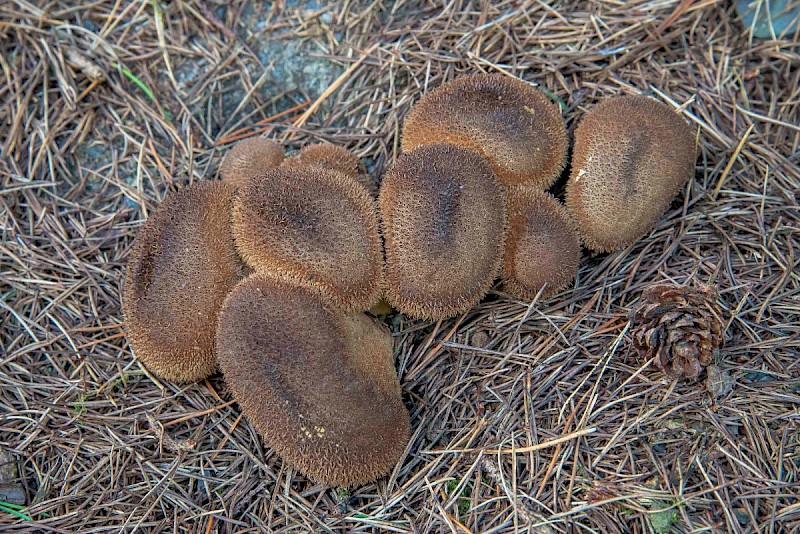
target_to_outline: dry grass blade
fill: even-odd
[[[7,477],[27,498],[21,509],[0,508],[0,532],[569,532],[646,533],[664,510],[673,532],[798,532],[800,528],[800,325],[800,177],[800,45],[796,32],[783,40],[752,40],[729,3],[712,0],[554,1],[350,2],[151,2],[4,0],[0,6],[0,445],[12,462]],[[121,331],[120,284],[130,245],[137,229],[168,192],[216,175],[224,143],[257,134],[286,138],[287,151],[328,140],[362,157],[375,185],[398,153],[400,126],[410,107],[423,93],[462,73],[499,72],[537,84],[561,103],[570,131],[584,112],[612,95],[644,93],[668,104],[699,129],[696,175],[650,234],[623,252],[583,256],[575,286],[543,301],[520,302],[497,290],[466,315],[436,324],[389,316],[406,404],[411,409],[413,436],[404,458],[389,477],[346,494],[313,484],[284,465],[241,414],[220,376],[186,387],[158,381],[135,361]],[[733,378],[732,390],[716,398],[699,382],[671,382],[632,349],[627,318],[645,285],[659,281],[714,283],[724,312],[726,342],[715,363]],[[524,449],[568,437],[554,447]]]

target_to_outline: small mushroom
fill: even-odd
[[[225,302],[217,334],[220,366],[235,398],[264,440],[287,462],[312,479],[331,486],[349,487],[370,482],[391,470],[403,453],[409,438],[409,415],[403,403],[394,363],[391,337],[387,330],[362,313],[347,315],[323,298],[316,290],[264,273],[256,273],[240,283]]]
[[[311,283],[346,311],[365,311],[378,301],[383,293],[383,259],[376,202],[360,184],[341,173],[313,166],[275,168],[240,189],[234,204],[233,217],[233,231],[237,247],[245,261],[254,269],[283,272]]]
[[[472,150],[443,143],[422,146],[401,156],[384,177],[379,196],[385,242],[388,302],[394,307],[412,317],[436,320],[466,312],[486,294],[499,271],[503,252],[506,216],[504,192],[487,161]]]
[[[566,208],[550,194],[530,187],[517,186],[508,189],[508,231],[503,266],[504,289],[519,299],[532,300],[544,286],[542,296],[546,298],[556,293],[567,285],[575,278],[579,264],[581,252],[579,236]]]
[[[241,187],[251,179],[279,166],[284,159],[284,149],[277,143],[262,137],[252,137],[239,141],[233,145],[226,154],[220,168],[222,179],[237,188]]]
[[[557,105],[550,101],[546,95],[522,80],[500,75],[476,74],[457,78],[440,86],[421,98],[412,109],[405,121],[402,134],[402,149],[407,152],[419,146],[436,142],[444,142],[475,150],[487,159],[501,182],[508,185],[524,184],[546,189],[557,179],[564,167],[568,142],[564,120]]]
[[[572,169],[566,192],[566,204],[577,224],[584,244],[595,251],[610,251],[622,249],[632,244],[651,230],[684,184],[693,176],[696,157],[695,134],[683,118],[669,107],[644,96],[625,96],[605,100],[584,116],[576,129]]]
[[[214,338],[219,311],[227,294],[244,275],[246,268],[237,255],[230,228],[233,188],[228,184],[218,181],[208,181],[194,184],[180,191],[170,194],[139,230],[129,256],[122,300],[126,334],[136,356],[151,371],[160,377],[178,382],[200,381],[217,370],[214,352]]]
[[[370,186],[370,181],[359,159],[345,148],[328,143],[319,143],[306,146],[300,150],[298,154],[285,160],[282,165],[288,167],[300,165],[310,165],[340,172],[361,184],[369,190]]]

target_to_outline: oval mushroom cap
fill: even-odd
[[[693,176],[696,153],[694,132],[682,117],[667,106],[644,96],[625,96],[606,100],[585,115],[576,129],[571,175],[566,189],[566,204],[577,224],[585,245],[595,251],[612,251],[627,247],[648,233],[655,225],[680,189]]]
[[[401,392],[393,360],[392,341],[389,333],[364,314],[347,315],[323,299],[316,290],[278,280],[265,273],[256,273],[237,286],[224,305],[217,335],[220,366],[238,404],[268,444],[285,460],[307,476],[328,485],[348,487],[365,483],[385,474],[397,463],[409,439],[409,417],[401,397]]]
[[[297,155],[284,161],[283,165],[289,167],[299,165],[310,165],[340,172],[358,182],[369,190],[370,186],[369,176],[365,172],[359,159],[345,148],[328,143],[320,143],[304,146]]]
[[[508,193],[508,232],[503,265],[504,290],[518,298],[531,301],[544,286],[543,297],[551,296],[570,283],[576,275],[579,264],[581,252],[579,236],[566,208],[550,194],[528,187],[512,187]]]
[[[503,250],[505,230],[505,205],[504,192],[486,161],[475,152],[459,147],[440,143],[423,146],[400,157],[384,177],[379,198],[385,242],[388,301],[394,307],[410,316],[436,320],[466,312],[486,294],[499,271]]]
[[[275,142],[262,137],[252,137],[237,142],[227,152],[220,168],[222,179],[237,188],[241,187],[251,179],[279,166],[284,158],[284,149]]]
[[[509,185],[524,184],[546,189],[554,182],[564,168],[567,146],[567,138],[565,122],[557,105],[550,101],[545,94],[521,80],[500,75],[475,74],[458,78],[443,84],[420,99],[412,109],[404,123],[402,137],[402,150],[409,151],[419,146],[436,142],[444,142],[475,150],[487,159],[501,182]]]
[[[237,247],[245,260],[253,269],[283,272],[307,281],[322,291],[338,305],[347,311],[364,311],[377,302],[383,291],[383,258],[379,229],[376,203],[362,186],[338,172],[310,166],[277,168],[241,188],[235,200],[233,214],[233,229]]]
[[[236,253],[230,227],[233,192],[229,185],[218,181],[199,182],[169,195],[139,230],[129,256],[122,298],[126,334],[136,356],[153,373],[166,379],[182,382],[201,380],[216,371],[217,365],[214,353],[214,339],[219,311],[227,294],[244,275],[245,267]]]

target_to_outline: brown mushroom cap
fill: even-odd
[[[475,150],[487,159],[501,182],[508,185],[524,184],[546,189],[557,179],[564,167],[568,143],[565,122],[557,105],[550,101],[545,94],[520,80],[500,75],[475,74],[458,78],[443,84],[420,99],[412,109],[405,121],[402,136],[402,150],[409,151],[419,146],[436,142],[444,142]]]
[[[572,169],[566,192],[567,207],[576,221],[584,243],[590,248],[597,251],[619,250],[632,244],[651,230],[684,184],[693,176],[696,157],[695,134],[683,118],[669,107],[644,96],[624,96],[603,101],[583,117],[576,130]]]
[[[504,192],[487,162],[474,151],[443,143],[424,146],[402,155],[384,177],[379,198],[385,242],[388,301],[391,305],[410,316],[436,320],[466,312],[486,294],[499,270],[503,251],[506,219]]]
[[[409,416],[401,398],[401,392],[394,364],[391,337],[385,329],[363,314],[346,315],[311,288],[279,280],[266,273],[257,273],[241,282],[225,301],[217,334],[220,367],[239,405],[268,444],[285,460],[307,476],[328,485],[348,487],[369,482],[391,470],[403,453],[409,438]]]
[[[370,186],[369,176],[365,172],[360,160],[353,154],[345,148],[328,143],[320,143],[304,146],[297,155],[283,161],[283,166],[309,165],[316,166],[340,172],[355,180],[369,190]]]
[[[553,196],[534,188],[516,186],[508,190],[508,232],[503,267],[504,290],[518,298],[531,301],[544,286],[542,297],[550,297],[567,285],[575,278],[579,264],[581,252],[579,236],[566,208]]]
[[[233,229],[237,247],[246,262],[256,270],[280,271],[310,282],[346,311],[364,311],[377,302],[383,293],[383,258],[376,204],[365,189],[350,178],[338,172],[311,166],[276,168],[239,189],[233,209]]]
[[[175,193],[170,194],[139,230],[129,256],[122,300],[127,338],[137,357],[155,374],[166,379],[181,382],[201,380],[216,371],[217,365],[214,353],[214,339],[219,311],[227,294],[244,275],[245,267],[236,253],[230,228],[233,188],[220,181],[208,181],[195,184]]]
[[[252,137],[239,141],[233,145],[226,154],[220,168],[222,179],[237,188],[241,187],[249,180],[279,166],[284,158],[284,149],[275,142],[262,137]]]

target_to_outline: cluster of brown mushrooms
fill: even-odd
[[[384,176],[377,201],[370,194],[368,178],[357,158],[344,149],[328,144],[308,146],[289,159],[277,143],[258,137],[237,143],[228,153],[221,167],[222,181],[202,181],[170,195],[142,227],[131,251],[123,295],[127,336],[136,355],[154,375],[181,382],[201,380],[220,368],[237,402],[270,447],[308,477],[329,485],[354,486],[386,474],[403,454],[409,438],[409,416],[401,398],[389,331],[366,312],[382,299],[411,317],[437,320],[467,312],[484,297],[498,277],[507,293],[522,299],[554,294],[575,279],[582,243],[595,251],[625,248],[651,230],[682,185],[693,175],[695,138],[687,123],[665,105],[641,96],[613,97],[586,114],[577,128],[565,205],[546,191],[564,171],[569,140],[561,110],[540,91],[522,81],[494,74],[458,77],[421,98],[404,123],[401,155]]]

